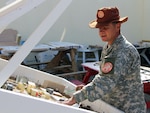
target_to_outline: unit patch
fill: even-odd
[[[110,62],[106,62],[102,65],[101,69],[103,73],[109,73],[113,68],[113,64]]]

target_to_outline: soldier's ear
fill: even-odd
[[[118,21],[117,26],[120,27],[121,25],[120,21],[119,23]]]
[[[116,28],[119,30],[121,27],[121,23],[120,22],[116,24]]]

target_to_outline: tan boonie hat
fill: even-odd
[[[91,28],[100,28],[98,27],[103,26],[109,24],[111,22],[119,22],[123,23],[127,21],[128,19],[128,17],[124,17],[120,18],[119,14],[119,10],[115,7],[114,8],[112,7],[103,7],[105,8],[98,9],[96,17],[97,17],[97,19],[90,22],[89,25]]]

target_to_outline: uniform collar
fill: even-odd
[[[109,49],[113,47],[115,47],[121,44],[121,42],[125,39],[123,35],[121,33],[114,41],[112,45],[105,45],[104,49],[105,47],[105,49]]]
[[[124,39],[125,41],[125,37],[124,36],[120,34],[115,40],[112,45],[109,45],[109,46],[106,44],[103,49],[103,51],[104,49],[103,54],[107,56],[111,51],[117,49],[119,45],[120,46],[121,46],[123,41]]]

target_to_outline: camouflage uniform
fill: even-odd
[[[83,100],[87,99],[92,102],[93,101],[97,99],[101,99],[107,103],[125,112],[126,113],[144,113],[146,112],[146,108],[145,103],[143,92],[143,87],[141,83],[140,72],[140,57],[137,51],[133,46],[132,44],[128,42],[124,36],[120,35],[118,37],[110,47],[104,46],[101,56],[101,60],[102,62],[100,66],[100,73],[96,75],[92,82],[88,84],[81,90],[73,94],[75,98],[78,103],[83,101]],[[106,70],[102,67],[106,64],[110,65],[106,68]]]

